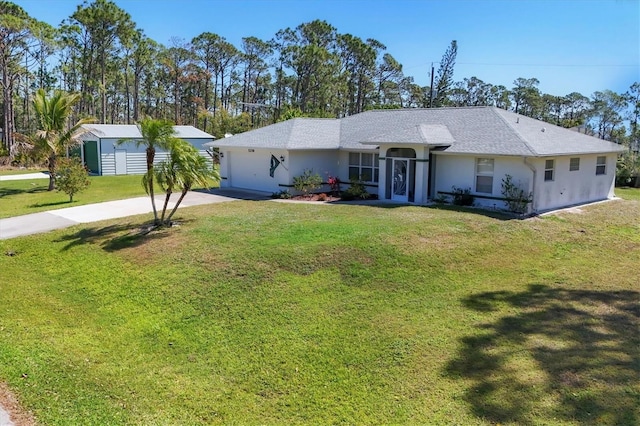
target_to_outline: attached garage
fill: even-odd
[[[290,181],[284,154],[277,150],[268,150],[260,149],[230,149],[221,152],[220,161],[221,169],[238,171],[235,173],[225,173],[222,177],[223,186],[230,187],[248,189],[269,192],[275,192],[285,189],[279,184]],[[275,163],[272,157],[276,159]]]

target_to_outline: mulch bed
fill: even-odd
[[[341,197],[335,197],[324,193],[319,194],[315,194],[301,195],[291,197],[292,200],[301,201],[319,201],[332,202],[341,200]]]

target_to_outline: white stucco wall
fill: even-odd
[[[502,180],[507,173],[513,177],[513,181],[523,188],[534,193],[534,200],[532,204],[532,211],[539,212],[611,198],[614,194],[615,171],[617,154],[606,154],[606,175],[596,175],[596,163],[598,155],[575,155],[571,156],[527,158],[526,162],[536,170],[535,174],[525,162],[523,157],[486,157],[494,159],[493,189],[491,194],[475,193],[475,169],[477,156],[459,156],[438,154],[434,156],[436,166],[436,192],[451,192],[453,186],[464,189],[469,188],[475,197],[473,204],[491,208],[505,208],[504,202],[483,196],[502,198]],[[544,181],[546,159],[554,159],[554,177],[552,181]],[[569,171],[570,158],[580,158],[580,168],[576,171]]]
[[[323,182],[326,182],[329,176],[337,176],[339,169],[339,156],[337,150],[324,150],[308,151],[289,151],[289,157],[290,161],[288,165],[290,168],[290,180],[289,185],[293,185],[293,178],[302,175],[305,169],[309,169],[321,176]],[[328,191],[329,187],[325,186],[317,191]],[[348,173],[343,175],[348,177]]]
[[[433,156],[435,165],[435,198],[438,192],[452,192],[452,186],[463,189],[469,188],[474,196],[474,204],[479,206],[502,209],[506,207],[503,201],[494,198],[502,198],[501,190],[502,180],[507,174],[512,176],[513,181],[528,192],[532,190],[533,172],[524,162],[523,157],[506,157],[496,156],[490,157],[437,154]],[[475,192],[476,158],[494,158],[493,188],[491,193],[479,193]]]
[[[543,211],[571,205],[582,204],[614,197],[615,174],[617,155],[612,153],[607,155],[592,155],[552,157],[529,159],[530,163],[534,164],[538,171],[536,177],[536,191],[534,205],[535,211]],[[554,170],[554,177],[552,181],[544,181],[545,159],[555,159]],[[596,175],[596,162],[598,156],[606,156],[606,175]],[[580,158],[580,166],[578,171],[569,171],[570,158]]]

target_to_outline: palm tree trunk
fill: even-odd
[[[158,225],[159,221],[156,205],[155,202],[153,183],[153,169],[152,169],[148,172],[151,176],[149,179],[148,185],[149,193],[151,200],[152,207],[154,216],[154,224]]]
[[[166,220],[166,223],[169,224],[175,212],[177,211],[178,207],[186,195],[188,191],[188,189],[183,189],[179,198],[176,203],[176,204],[169,215]]]
[[[155,202],[154,193],[153,180],[154,182],[154,173],[153,169],[154,167],[155,149],[149,147],[146,151],[147,170],[148,176],[148,184],[149,194],[151,198],[151,202],[154,216],[154,225],[159,223],[157,210]]]
[[[49,182],[48,191],[53,191],[55,188],[55,184],[56,162],[56,156],[57,155],[54,154],[50,155],[48,160]]]
[[[164,224],[164,220],[168,204],[170,197],[172,193],[171,191],[167,191],[166,194],[161,216],[160,223],[163,224]]]

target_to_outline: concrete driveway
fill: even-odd
[[[14,424],[11,420],[9,415],[0,405],[0,426],[13,426]]]
[[[137,197],[127,199],[60,209],[3,219],[0,219],[0,240],[35,234],[68,227],[75,225],[125,217],[142,214],[153,213],[149,197]],[[257,192],[219,189],[208,192],[191,191],[186,195],[179,208],[239,200],[258,200],[269,199],[269,194]],[[168,205],[168,209],[172,209],[180,194],[173,194]],[[156,207],[160,210],[164,202],[164,197],[156,197]]]
[[[39,179],[49,179],[49,174],[42,172],[38,172],[34,173],[21,174],[11,175],[0,175],[0,181],[24,180]]]

